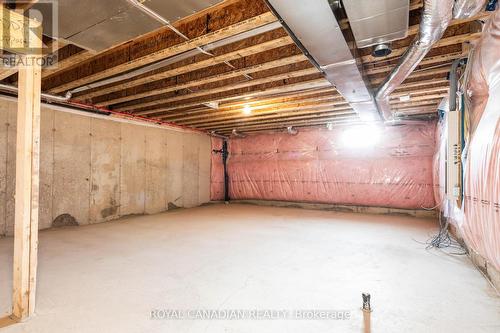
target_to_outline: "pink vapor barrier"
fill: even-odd
[[[414,209],[434,207],[432,172],[435,143],[435,123],[421,123],[413,125],[369,127],[352,126],[348,127],[336,127],[331,130],[323,129],[300,129],[298,134],[292,135],[285,132],[249,135],[245,138],[232,138],[229,142],[228,176],[230,199],[255,199],[387,207]],[[212,187],[216,189],[221,179],[217,170],[216,180],[212,179]],[[212,194],[219,193],[213,188]]]
[[[471,103],[470,118],[470,130],[471,137],[468,148],[465,167],[464,194],[464,220],[457,224],[467,244],[490,261],[496,268],[500,270],[500,11],[496,11],[485,27],[481,38],[475,48],[472,60],[471,78],[468,83],[467,90]]]
[[[224,200],[224,173],[223,166],[222,157],[221,153],[212,152],[211,159],[211,200],[218,201]],[[213,137],[211,139],[212,150],[216,150],[220,151],[222,148],[222,139]]]

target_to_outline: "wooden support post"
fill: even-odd
[[[38,211],[40,137],[40,112],[41,68],[39,64],[34,64],[29,66],[24,66],[19,69],[19,83],[16,154],[16,182],[15,205],[14,254],[13,295],[13,315],[22,321],[34,313],[36,282],[38,238]],[[20,56],[25,58],[33,56]]]
[[[34,313],[35,305],[36,278],[38,239],[38,226],[40,138],[41,72],[42,42],[42,30],[41,23],[27,18],[20,14],[0,6],[0,47],[19,54],[18,110],[17,119],[16,163],[15,216],[13,274],[13,301],[12,318],[16,320],[24,320]]]

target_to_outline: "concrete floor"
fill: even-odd
[[[466,257],[450,256],[438,251],[427,251],[415,240],[424,241],[435,229],[434,221],[400,216],[379,216],[244,205],[213,205],[149,216],[132,217],[109,223],[40,232],[39,277],[36,316],[28,322],[14,325],[2,330],[8,332],[226,332],[361,332],[361,293],[366,290],[372,294],[373,314],[373,332],[500,332],[500,300],[492,288]],[[327,309],[352,311],[351,320],[197,321],[150,320],[150,311],[154,309]],[[0,239],[0,313],[6,314],[10,306],[12,238]]]

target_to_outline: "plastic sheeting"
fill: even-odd
[[[438,123],[436,127],[436,153],[434,157],[434,167],[433,171],[434,175],[433,179],[434,183],[434,194],[438,209],[445,215],[452,224],[458,224],[455,222],[463,220],[463,211],[457,206],[456,201],[449,201],[446,195],[446,185],[445,181],[446,177],[446,172],[447,138],[448,136],[446,122],[447,124],[447,113],[445,113],[443,118]]]
[[[229,191],[231,199],[253,199],[291,201],[372,206],[414,209],[434,207],[432,172],[435,143],[435,123],[422,123],[413,125],[379,127],[381,142],[371,147],[356,147],[345,141],[345,134],[351,127],[337,127],[330,131],[323,129],[300,130],[298,134],[293,136],[286,133],[271,133],[251,135],[245,138],[232,138],[229,142],[228,172],[229,176]]]
[[[433,174],[434,192],[435,200],[439,205],[439,209],[443,211],[444,204],[443,204],[446,200],[445,186],[446,172],[446,159],[447,133],[445,123],[447,118],[443,118],[436,127],[436,151],[434,156],[433,167]],[[444,212],[445,216],[449,216],[447,212]]]
[[[211,200],[218,201],[224,200],[224,171],[223,166],[222,157],[221,153],[212,152],[211,159]],[[212,137],[212,150],[222,150],[222,139],[218,138]]]
[[[471,138],[468,146],[464,185],[464,220],[459,222],[459,228],[467,244],[492,263],[496,268],[500,270],[500,11],[497,10],[484,29],[483,34],[475,48],[470,79],[467,86],[467,94],[469,95],[472,109],[470,111],[471,127]]]

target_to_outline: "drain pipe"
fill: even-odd
[[[389,103],[389,95],[408,77],[434,45],[442,36],[449,24],[452,18],[452,12],[455,0],[424,0],[424,7],[420,24],[419,32],[410,46],[404,54],[398,64],[381,85],[377,91],[375,97],[380,113],[386,121],[390,121],[394,119]]]
[[[371,305],[371,297],[369,293],[362,293],[362,297],[363,303],[362,307],[364,328],[363,332],[366,333],[371,333],[371,314],[372,310]]]
[[[66,102],[70,100],[72,96],[71,92],[67,92],[65,96],[54,95],[43,93],[41,93],[41,98],[49,102]],[[18,95],[18,87],[10,85],[0,83],[0,90],[5,91]]]
[[[210,136],[218,138],[225,140],[228,140],[229,138],[229,137],[216,133],[215,131],[212,131],[208,134],[210,134]]]

